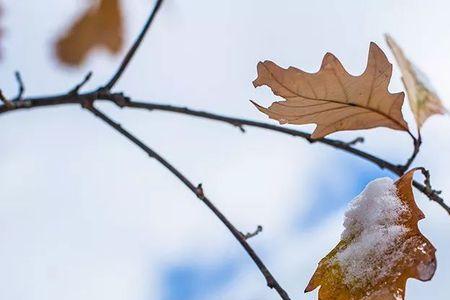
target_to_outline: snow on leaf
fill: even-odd
[[[382,51],[375,43],[371,43],[366,71],[358,77],[350,75],[335,56],[329,53],[324,56],[321,68],[317,73],[308,73],[293,67],[283,69],[271,61],[259,62],[257,68],[258,76],[253,83],[255,87],[265,85],[269,86],[275,95],[283,97],[285,101],[274,102],[268,109],[253,102],[256,107],[271,118],[287,124],[303,124],[316,123],[317,126],[311,137],[320,138],[337,131],[346,130],[367,129],[381,126],[399,130],[408,131],[408,126],[403,118],[401,110],[404,98],[404,93],[389,94],[388,87],[392,71],[392,66]]]
[[[415,168],[394,182],[389,178],[383,178],[375,180],[369,183],[361,194],[352,201],[345,215],[344,225],[345,229],[337,246],[324,258],[320,262],[305,291],[309,292],[320,286],[319,295],[319,300],[404,300],[406,282],[408,278],[415,278],[426,282],[433,277],[436,267],[435,248],[421,233],[418,228],[418,221],[425,217],[422,212],[416,205],[412,189],[412,180]]]
[[[404,85],[407,92],[410,105],[419,129],[429,117],[435,114],[443,114],[447,112],[440,99],[437,95],[426,76],[406,58],[401,48],[397,44],[393,38],[386,34],[386,40],[394,55],[400,68]]]
[[[104,48],[114,54],[118,53],[122,48],[123,44],[123,20],[119,0],[93,0],[93,5],[78,19],[74,23],[68,32],[58,40],[55,46],[58,59],[62,62],[69,65],[81,65],[91,50],[98,48]]]

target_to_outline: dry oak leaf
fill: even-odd
[[[344,225],[345,229],[337,246],[324,258],[320,262],[305,291],[309,292],[320,286],[318,300],[400,300],[404,299],[407,278],[415,278],[425,282],[432,279],[436,268],[435,247],[419,232],[418,221],[424,218],[424,213],[416,206],[412,189],[413,169],[394,182],[389,178],[382,178],[369,183],[363,192],[355,198],[346,214]]]
[[[408,97],[411,109],[413,113],[418,126],[420,128],[426,120],[426,119],[435,114],[443,114],[447,112],[440,99],[430,85],[426,76],[406,58],[401,48],[397,44],[392,37],[386,34],[386,41],[393,53],[399,66],[403,76],[402,78]]]
[[[63,37],[59,38],[55,46],[56,54],[59,60],[64,63],[70,65],[80,65],[86,58],[90,51],[96,48],[106,48],[111,54],[116,54],[123,48],[123,19],[121,10],[119,0],[93,0],[93,5],[78,19],[74,23],[70,29]]]
[[[337,131],[346,130],[367,129],[381,126],[399,130],[408,131],[408,126],[403,118],[401,110],[404,99],[404,92],[391,94],[387,91],[393,68],[382,51],[375,43],[370,43],[368,63],[365,71],[359,76],[350,75],[335,56],[329,52],[324,56],[320,70],[316,73],[308,73],[293,67],[286,69],[280,67],[271,61],[259,62],[257,67],[258,77],[252,82],[255,87],[265,85],[269,86],[274,94],[285,99],[285,101],[275,102],[267,109],[251,101],[259,110],[282,124],[303,124],[316,123],[317,126],[311,138],[320,138]]]

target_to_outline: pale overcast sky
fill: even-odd
[[[122,137],[76,105],[15,112],[0,116],[0,299],[36,300],[71,299],[146,300],[152,299],[173,300],[267,300],[278,299],[276,293],[266,288],[263,277],[223,225],[173,176]],[[324,53],[333,52],[353,74],[361,73],[365,66],[370,41],[374,41],[393,59],[383,39],[383,33],[389,32],[404,49],[407,55],[425,72],[448,107],[450,95],[450,25],[448,1],[297,1],[250,0],[246,1],[166,0],[155,23],[133,61],[116,88],[137,99],[177,105],[270,122],[249,103],[250,98],[268,105],[273,98],[267,88],[254,89],[251,82],[255,77],[257,61],[270,59],[285,67],[291,65],[310,71],[318,70]],[[303,140],[251,128],[244,134],[229,125],[166,113],[139,111],[100,104],[101,108],[165,156],[195,182],[202,182],[208,195],[242,231],[251,231],[261,223],[265,231],[250,242],[294,299],[317,299],[317,292],[304,295],[303,291],[318,262],[339,241],[346,204],[373,178],[392,175],[363,160],[323,145],[310,145]],[[95,75],[86,88],[96,88],[110,77],[123,55],[112,56],[100,50],[91,55],[84,65],[76,70],[62,66],[54,59],[51,44],[89,4],[89,0],[4,0],[0,22],[5,31],[0,69],[0,87],[8,96],[16,93],[14,70],[20,70],[25,81],[27,97],[68,91],[91,69]],[[409,280],[407,290],[407,300],[448,300],[450,271],[450,219],[443,209],[416,192],[417,203],[428,217],[420,223],[421,229],[437,248],[438,268],[434,279],[427,283]],[[446,167],[450,162],[450,118],[438,115],[427,122],[423,128],[424,144],[416,163],[431,169],[433,183],[450,203],[450,186]],[[407,134],[386,129],[332,135],[346,141],[364,133],[367,142],[359,147],[399,163],[404,162],[412,149]],[[123,0],[128,45],[140,29],[154,2],[147,0]],[[390,90],[395,92],[403,89],[396,64]],[[408,121],[413,121],[406,105],[403,110]]]

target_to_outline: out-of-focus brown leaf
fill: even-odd
[[[392,66],[382,51],[375,43],[371,43],[367,67],[363,74],[359,76],[353,76],[348,73],[336,57],[330,53],[325,54],[320,70],[316,73],[308,73],[293,67],[284,69],[269,61],[257,63],[258,77],[253,83],[255,87],[266,85],[270,87],[275,95],[283,97],[286,101],[274,102],[268,109],[254,103],[259,110],[282,124],[301,124],[316,123],[317,126],[311,137],[320,138],[337,131],[346,130],[367,129],[381,126],[399,130],[408,131],[408,126],[403,118],[401,110],[404,98],[404,93],[389,94],[388,87],[392,71]]]
[[[61,62],[71,65],[81,65],[91,50],[98,48],[103,48],[116,55],[123,47],[123,20],[119,0],[93,0],[93,4],[72,26],[56,43],[56,55]]]
[[[406,58],[401,48],[397,44],[393,38],[386,34],[386,40],[394,55],[400,68],[404,85],[407,92],[410,105],[418,126],[420,128],[426,120],[426,119],[435,114],[443,114],[447,112],[440,99],[428,82],[428,80],[425,75]]]
[[[382,251],[382,247],[371,249],[364,249],[364,244],[359,244],[357,250],[361,248],[367,252],[367,257],[363,257],[364,269],[356,265],[362,278],[352,278],[351,284],[345,279],[347,275],[339,259],[339,255],[358,240],[365,240],[359,234],[343,237],[339,243],[326,257],[321,260],[317,269],[304,292],[309,292],[320,286],[319,295],[319,300],[400,300],[404,299],[407,278],[413,278],[423,281],[431,280],[436,268],[435,247],[423,236],[418,227],[418,221],[424,218],[424,214],[416,205],[412,189],[412,180],[415,169],[408,172],[395,182],[396,195],[406,210],[399,212],[397,222],[387,225],[382,222],[378,224],[382,230],[380,236],[382,242],[387,237],[383,234],[388,226],[393,229],[404,228],[403,232],[390,248],[385,248],[386,253],[382,253],[379,261],[373,259],[372,255]],[[371,281],[363,277],[367,274],[377,274]],[[391,257],[390,265],[386,256]],[[367,210],[367,214],[372,213]],[[375,241],[374,245],[379,245]]]

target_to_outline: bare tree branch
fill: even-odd
[[[234,226],[205,195],[202,185],[195,185],[188,179],[176,168],[160,155],[122,127],[122,126],[111,119],[106,115],[94,107],[91,102],[91,105],[85,103],[84,107],[125,137],[145,152],[152,158],[156,160],[174,175],[212,211],[229,230],[242,246],[255,263],[265,278],[269,287],[275,289],[283,300],[290,300],[289,296],[283,288],[279,284],[265,265],[245,239],[248,238],[240,233]]]
[[[245,119],[226,116],[203,111],[195,110],[185,107],[145,102],[132,100],[120,93],[113,93],[98,91],[76,95],[72,95],[66,94],[46,97],[32,98],[27,98],[20,102],[14,103],[14,106],[0,105],[0,114],[12,111],[37,107],[72,104],[81,104],[97,100],[102,100],[111,102],[121,107],[144,109],[151,111],[163,111],[187,115],[227,123],[238,128],[242,129],[246,126],[259,128],[281,133],[304,139],[311,143],[321,143],[349,153],[369,161],[379,167],[390,171],[399,176],[403,175],[405,171],[404,166],[394,164],[388,161],[354,147],[345,142],[327,138],[315,139],[311,139],[310,134],[302,131],[272,124]],[[450,214],[450,208],[438,194],[431,192],[426,192],[425,186],[415,180],[414,186],[431,200],[437,203]]]
[[[150,15],[136,40],[135,41],[132,46],[128,51],[126,55],[121,64],[116,72],[107,84],[103,88],[106,90],[111,90],[119,79],[127,67],[134,55],[137,50],[141,44],[145,36],[162,4],[164,0],[157,0],[157,1]]]
[[[69,95],[67,94],[55,96],[39,98],[26,98],[22,104],[17,103],[12,109],[4,106],[0,106],[0,114],[13,110],[28,109],[35,107],[59,105],[72,104],[82,104],[86,101],[101,100],[111,101],[120,107],[124,107],[144,109],[151,111],[155,110],[182,114],[216,121],[225,122],[242,130],[246,126],[259,128],[278,132],[305,139],[310,143],[322,143],[358,156],[370,161],[383,169],[388,169],[398,175],[402,175],[402,168],[387,161],[353,147],[349,143],[327,138],[312,139],[310,134],[302,131],[272,124],[245,119],[226,116],[203,111],[195,110],[185,107],[137,101],[131,100],[119,93],[99,92],[93,92],[77,95]]]
[[[389,169],[398,175],[401,171],[400,167],[393,164],[368,153],[352,147],[353,143],[349,143],[327,138],[313,139],[311,138],[311,134],[298,130],[293,129],[286,127],[240,118],[231,117],[202,111],[195,110],[185,107],[159,104],[137,101],[129,100],[122,104],[116,104],[122,107],[139,108],[150,110],[150,111],[155,110],[178,113],[197,117],[224,122],[237,127],[242,128],[246,126],[260,128],[278,132],[305,139],[310,143],[323,143],[338,149],[346,151],[370,161],[383,169]],[[101,98],[107,100],[111,100],[111,97],[108,96]]]

